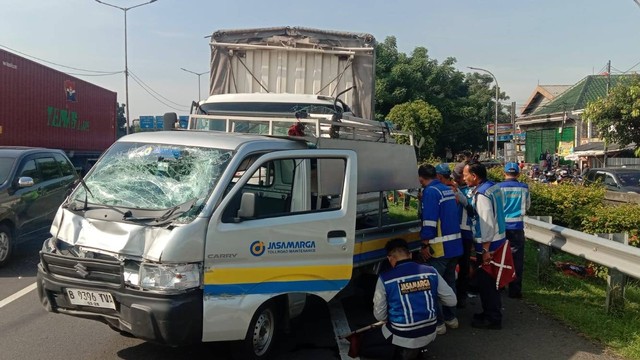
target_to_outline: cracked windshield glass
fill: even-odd
[[[232,156],[232,150],[159,144],[123,143],[116,143],[96,165],[85,181],[89,191],[87,203],[135,209],[156,210],[164,210],[195,200],[194,209],[200,209],[215,186]],[[72,199],[84,203],[86,189],[80,186]],[[189,215],[195,216],[192,210]]]

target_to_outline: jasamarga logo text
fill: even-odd
[[[312,253],[316,251],[315,241],[289,241],[285,242],[283,241],[281,242],[270,242],[268,245],[267,252],[271,254],[301,253]]]

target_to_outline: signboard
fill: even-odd
[[[559,144],[558,148],[558,152],[559,156],[564,157],[568,156],[569,155],[573,152],[573,142],[564,142],[560,141]]]
[[[188,127],[188,122],[189,116],[179,116],[179,124],[180,128],[185,129]]]
[[[164,116],[160,115],[161,116],[155,116],[156,126],[154,126],[158,129],[163,129],[164,127]]]
[[[510,124],[498,124],[498,134],[503,134],[512,133],[513,125],[509,123]],[[494,124],[488,124],[487,127],[487,133],[491,135],[494,134]]]
[[[153,129],[154,127],[154,116],[140,116],[140,128],[143,129]]]

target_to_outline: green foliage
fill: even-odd
[[[487,179],[494,182],[501,182],[505,180],[504,173],[502,167],[492,167],[494,168],[487,169]]]
[[[391,36],[378,44],[376,50],[376,118],[383,121],[395,105],[422,100],[436,108],[441,114],[443,121],[439,131],[433,134],[435,154],[443,158],[445,147],[450,147],[454,153],[464,150],[480,150],[486,142],[486,124],[493,121],[495,88],[490,87],[493,82],[491,76],[484,74],[465,74],[455,69],[456,59],[450,57],[441,62],[429,57],[427,48],[417,46],[410,55],[398,51],[396,38]],[[509,116],[501,110],[500,121]],[[501,101],[508,98],[504,94],[500,94]]]
[[[532,216],[552,216],[554,223],[562,226],[581,231],[582,230],[583,220],[594,215],[597,208],[601,206],[604,196],[605,190],[601,187],[587,187],[571,185],[552,185],[536,183],[529,184],[532,203],[528,214]]]
[[[120,104],[116,103],[116,107],[117,137],[119,138],[125,135],[126,133],[126,125],[125,108],[125,104]]]
[[[625,232],[629,233],[629,244],[640,248],[640,242],[638,238],[640,226],[640,205],[634,204],[626,204],[618,206],[610,206],[602,205],[595,208],[593,214],[582,221],[582,227],[584,232],[595,234],[598,233],[614,233]]]
[[[424,145],[418,149],[418,157],[419,161],[424,156],[429,156],[433,154],[435,143],[435,134],[437,134],[442,124],[442,117],[439,111],[434,107],[422,100],[418,100],[394,106],[389,113],[388,118],[397,125],[404,131],[411,132],[415,137],[424,139]],[[398,142],[407,141],[406,139],[400,138]]]
[[[608,96],[591,102],[587,105],[582,117],[591,120],[602,136],[609,142],[625,146],[631,143],[640,144],[640,75],[632,77],[629,81],[625,81],[611,90]]]

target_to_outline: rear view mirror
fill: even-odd
[[[252,218],[256,215],[255,214],[256,194],[247,192],[242,194],[241,202],[239,210],[237,215],[239,220],[243,219]]]
[[[30,177],[20,177],[18,180],[18,187],[21,188],[26,188],[34,186],[34,180]]]

